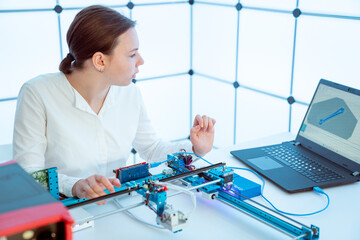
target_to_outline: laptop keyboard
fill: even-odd
[[[317,183],[338,179],[345,178],[326,167],[318,163],[303,155],[302,154],[282,145],[278,145],[276,146],[262,148],[262,150],[272,157],[280,161],[291,168],[308,178]]]

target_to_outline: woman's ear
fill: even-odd
[[[104,54],[100,52],[96,52],[96,54],[95,52],[92,58],[92,61],[93,65],[97,71],[102,72],[106,71],[105,70],[105,56]]]

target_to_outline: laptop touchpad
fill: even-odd
[[[279,168],[283,167],[284,166],[269,157],[265,156],[264,157],[260,157],[256,158],[248,159],[248,161],[258,167],[263,170],[267,170]]]

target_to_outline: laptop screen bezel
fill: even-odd
[[[304,147],[322,156],[352,172],[356,172],[356,171],[360,172],[360,164],[345,157],[326,148],[300,135],[300,130],[302,126],[309,111],[311,105],[318,90],[320,85],[322,84],[344,91],[360,96],[360,90],[356,89],[336,83],[329,81],[330,80],[321,79],[318,85],[311,101],[308,108],[301,125],[297,134],[297,136],[295,141],[300,143]]]

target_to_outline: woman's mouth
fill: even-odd
[[[140,71],[138,71],[134,73],[132,77],[132,79],[135,79],[136,78],[136,74]]]

